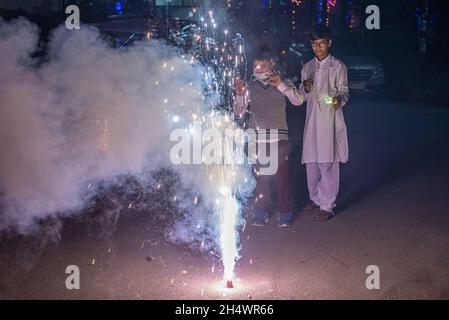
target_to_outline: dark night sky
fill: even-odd
[[[335,42],[336,47],[350,48],[355,53],[369,52],[377,57],[385,66],[389,86],[395,94],[402,94],[407,96],[412,87],[421,86],[422,80],[433,74],[436,66],[447,69],[448,65],[446,57],[446,53],[449,43],[445,25],[445,13],[449,11],[449,2],[441,0],[352,0],[353,4],[358,5],[361,24],[360,32],[349,33],[345,19],[348,8],[348,1],[338,0],[332,23],[334,34],[338,35]],[[268,1],[254,0],[247,0],[242,2],[240,9],[231,13],[232,26],[238,31],[244,34],[250,51],[267,39],[262,39],[264,34],[273,39],[280,49],[301,38],[316,20],[316,7],[319,0],[305,0],[297,7],[296,30],[293,34],[291,27],[291,6],[280,6],[278,2],[273,0],[273,7],[271,11],[264,10],[264,4]],[[380,30],[367,30],[363,27],[366,16],[363,9],[372,4],[377,5],[380,9],[381,21]],[[417,14],[417,8],[423,9],[428,6],[428,29],[425,33],[426,49],[425,53],[420,52],[419,29]],[[65,15],[32,17],[30,18],[39,24],[44,31],[49,30],[63,21]],[[96,13],[90,10],[88,14],[82,14],[82,19],[95,18]],[[405,71],[409,76],[405,83],[402,78]],[[4,11],[0,11],[1,16],[7,16]],[[11,2],[8,7],[11,8]]]

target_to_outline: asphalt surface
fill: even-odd
[[[241,258],[235,270],[234,289],[224,289],[219,258],[203,256],[163,240],[145,218],[146,213],[133,213],[131,209],[122,213],[115,232],[106,240],[97,240],[86,235],[83,224],[68,221],[64,226],[60,241],[28,251],[25,243],[15,247],[1,246],[0,298],[13,299],[432,299],[449,299],[449,109],[379,100],[368,97],[354,97],[344,112],[349,132],[350,162],[342,167],[342,182],[336,217],[329,222],[315,222],[313,213],[298,213],[292,228],[278,228],[273,220],[262,228],[248,226],[241,235],[242,243]],[[67,290],[65,286],[66,275],[65,270],[68,265],[78,265],[81,275],[80,290]],[[305,199],[303,168],[298,164],[292,175],[295,187],[294,194],[297,204]],[[368,290],[365,285],[368,275],[364,272],[371,264],[380,268],[380,290]]]

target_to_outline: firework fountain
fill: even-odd
[[[197,13],[198,24],[186,26],[179,32],[170,34],[170,39],[177,44],[183,44],[186,48],[188,53],[192,55],[191,59],[197,59],[204,67],[204,96],[209,110],[207,115],[201,117],[202,127],[228,133],[215,138],[212,143],[213,150],[221,150],[215,157],[220,162],[209,163],[203,158],[203,165],[207,166],[208,175],[212,183],[216,188],[216,197],[213,209],[219,223],[219,240],[224,271],[224,278],[227,288],[233,288],[233,280],[234,268],[238,255],[238,225],[240,220],[241,206],[237,196],[244,183],[248,185],[248,178],[241,179],[246,175],[244,165],[235,160],[244,154],[244,146],[245,138],[231,111],[234,98],[233,87],[235,76],[240,75],[246,80],[247,61],[243,37],[238,33],[232,36],[228,29],[220,29],[212,11],[202,13],[199,7],[193,11]],[[192,123],[189,123],[189,132],[195,134]],[[197,116],[193,114],[192,119],[197,120]]]

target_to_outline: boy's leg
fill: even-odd
[[[263,212],[267,213],[271,212],[272,206],[271,201],[272,195],[271,188],[271,184],[273,179],[272,176],[264,175],[260,175],[256,177],[256,189],[254,195],[254,199],[255,203],[254,207],[256,212]]]
[[[279,141],[278,162],[278,170],[276,176],[276,196],[277,210],[279,214],[278,223],[278,227],[289,227],[292,225],[293,217],[290,204],[290,200],[289,175],[290,175],[288,158],[290,149],[288,141]]]
[[[269,220],[270,214],[272,211],[272,206],[271,202],[272,196],[271,188],[272,182],[272,176],[263,175],[259,175],[256,179],[257,184],[256,186],[256,190],[254,194],[254,211],[253,209],[254,218],[251,225],[260,227],[266,224]]]
[[[261,226],[265,224],[268,220],[268,218],[271,213],[273,208],[272,199],[272,188],[273,180],[274,176],[261,174],[259,175],[256,174],[256,189],[254,195],[254,218],[253,225],[257,226]],[[256,172],[261,172],[261,166],[259,163],[255,165]],[[266,151],[269,152],[269,145],[266,145]],[[259,151],[260,143],[258,143],[257,147]]]
[[[319,164],[317,163],[306,163],[307,187],[308,186],[310,200],[314,202],[315,204],[319,206],[320,205],[319,188],[321,175],[320,177],[320,171]]]
[[[335,206],[335,202],[339,191],[339,162],[335,162],[333,163],[319,163],[320,175],[321,177],[318,190],[319,191],[318,196],[320,200],[320,209],[328,212],[332,212]]]
[[[290,201],[289,178],[289,164],[288,160],[289,150],[289,146],[288,141],[280,141],[278,153],[279,153],[278,162],[278,170],[276,174],[276,195],[277,211],[280,213],[291,213]]]

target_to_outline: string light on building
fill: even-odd
[[[326,5],[326,14],[325,25],[328,26],[330,25],[330,19],[332,11],[335,7],[337,0],[327,0]]]
[[[317,24],[321,24],[323,20],[323,14],[324,4],[324,0],[319,0],[317,6],[317,11],[316,18]]]
[[[303,0],[291,0],[291,8],[292,6],[291,15],[291,21],[292,35],[295,35],[296,33],[297,25],[296,27],[297,21],[297,17],[298,7],[301,5],[302,1]]]
[[[347,0],[347,8],[349,8],[349,10],[345,16],[345,22],[347,26],[351,29],[354,27],[355,21],[355,12],[354,12],[352,0]]]

